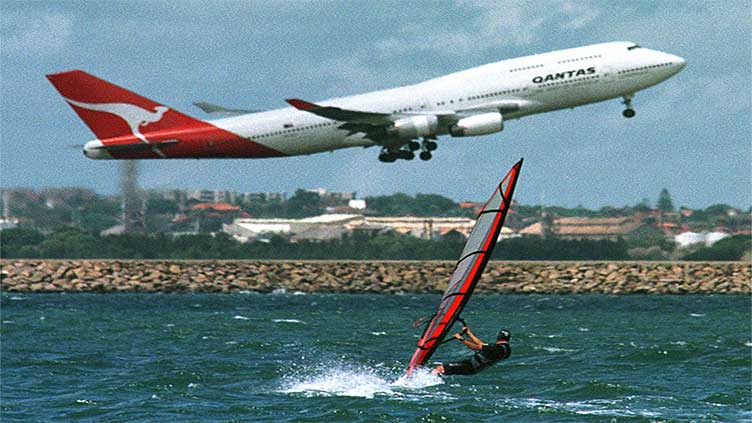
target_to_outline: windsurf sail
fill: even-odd
[[[474,290],[492,253],[512,201],[512,197],[523,161],[521,158],[511,169],[502,180],[493,194],[478,215],[476,223],[469,236],[438,308],[423,333],[418,343],[417,348],[409,364],[408,374],[428,360],[440,345],[459,316]]]

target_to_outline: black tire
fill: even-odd
[[[399,153],[399,158],[401,159],[408,160],[412,160],[415,158],[415,154],[411,151],[407,150],[400,150]]]
[[[631,118],[635,116],[636,112],[632,109],[625,109],[622,114],[626,118]]]
[[[409,150],[414,151],[420,149],[420,143],[416,141],[412,141],[408,143],[408,146]]]
[[[430,141],[425,143],[425,148],[429,151],[433,151],[437,149],[438,145],[436,142]]]
[[[395,162],[397,157],[393,154],[388,153],[386,154],[379,154],[378,158],[381,162],[390,163]]]
[[[431,153],[428,151],[422,151],[419,156],[421,160],[426,161],[430,160],[432,157]]]

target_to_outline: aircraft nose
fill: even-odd
[[[679,56],[675,56],[674,54],[672,62],[680,71],[686,67],[686,60]]]
[[[671,54],[666,54],[666,61],[670,63],[671,63],[671,69],[672,67],[675,72],[678,72],[682,70],[686,67],[686,60],[683,58],[679,56]]]

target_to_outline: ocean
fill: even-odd
[[[278,292],[270,294],[0,294],[0,422],[582,422],[752,422],[752,302],[748,296],[474,295],[463,316],[479,338],[491,340],[502,326],[511,330],[512,357],[473,376],[438,377],[425,370],[405,379],[405,370],[421,331],[410,328],[414,319],[433,312],[439,301],[439,295],[309,294]],[[470,354],[456,341],[444,345],[432,358],[435,362],[459,359]]]

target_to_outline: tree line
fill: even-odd
[[[340,240],[291,242],[282,237],[274,237],[264,242],[240,243],[225,233],[189,235],[175,237],[165,234],[139,234],[100,236],[73,228],[65,228],[46,235],[32,229],[17,228],[0,231],[0,258],[81,259],[92,258],[143,259],[328,259],[457,260],[465,241],[456,239],[428,240],[392,233],[371,237],[346,237]],[[552,238],[523,237],[503,240],[496,247],[492,259],[528,260],[631,260],[628,243],[623,240],[563,240]],[[720,241],[713,246],[700,249],[683,258],[689,260],[740,260],[752,247],[749,236],[735,236]]]

